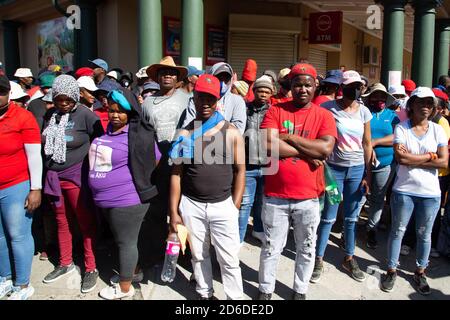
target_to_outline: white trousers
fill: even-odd
[[[208,298],[213,297],[213,277],[210,250],[211,243],[214,245],[221,270],[221,275],[225,293],[228,299],[237,300],[243,298],[243,285],[240,264],[238,255],[240,248],[239,226],[238,221],[239,210],[235,206],[231,198],[219,203],[203,203],[195,201],[185,196],[182,196],[179,207],[183,221],[189,232],[189,241],[192,254],[192,264],[197,284],[196,291],[201,297]]]

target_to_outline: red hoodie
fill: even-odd
[[[253,84],[256,80],[257,76],[257,71],[258,67],[256,61],[252,59],[248,59],[245,64],[242,75],[242,80],[246,81],[249,85],[249,88],[248,93],[244,99],[247,102],[252,102],[254,99]]]

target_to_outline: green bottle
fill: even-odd
[[[331,205],[335,205],[340,203],[343,199],[341,192],[339,190],[337,182],[331,170],[327,164],[325,164],[324,175],[325,173],[325,182],[326,184],[325,189],[330,206]]]

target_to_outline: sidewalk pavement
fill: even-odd
[[[387,232],[381,230],[378,236],[379,246],[376,250],[368,249],[365,245],[365,234],[363,225],[358,225],[358,234],[356,256],[361,269],[367,273],[367,279],[361,283],[355,281],[342,269],[341,264],[344,257],[343,251],[338,247],[339,235],[332,233],[325,257],[325,271],[321,280],[318,284],[311,284],[307,299],[312,300],[437,300],[450,299],[450,259],[444,258],[431,259],[427,274],[432,291],[431,295],[427,297],[421,296],[414,288],[412,277],[415,267],[415,250],[409,256],[400,258],[401,266],[395,289],[392,293],[384,293],[379,288],[379,280],[385,269]],[[98,266],[100,271],[100,277],[96,289],[88,294],[81,294],[80,285],[81,277],[79,272],[74,273],[52,284],[44,284],[42,280],[46,274],[53,270],[54,266],[50,261],[39,261],[38,256],[34,258],[32,274],[32,284],[36,290],[32,300],[101,300],[98,295],[99,291],[107,285],[110,277],[114,274],[113,265],[117,264],[116,257],[112,252],[114,248],[97,253]],[[143,282],[135,285],[136,291],[135,300],[196,300],[195,286],[189,282],[192,269],[187,259],[180,258],[176,279],[172,284],[167,285],[162,282],[160,277],[162,266],[158,265],[144,271],[145,277]],[[241,265],[244,283],[245,300],[251,300],[258,296],[258,275],[260,251],[260,243],[251,237],[249,230],[247,240],[240,252]],[[276,289],[272,300],[291,299],[294,273],[295,243],[291,232],[286,247],[282,255],[278,269]],[[226,299],[220,282],[220,269],[218,263],[213,260],[215,296],[221,300]]]

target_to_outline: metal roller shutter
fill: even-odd
[[[310,48],[309,51],[309,57],[308,59],[311,64],[315,67],[318,73],[319,74],[326,75],[327,67],[327,51],[321,50],[314,48]]]
[[[229,61],[240,79],[246,59],[254,59],[258,65],[258,76],[260,76],[264,70],[269,69],[273,70],[277,73],[282,69],[288,67],[295,62],[296,56],[296,36],[292,34],[284,34],[238,31],[232,31],[230,34]]]

